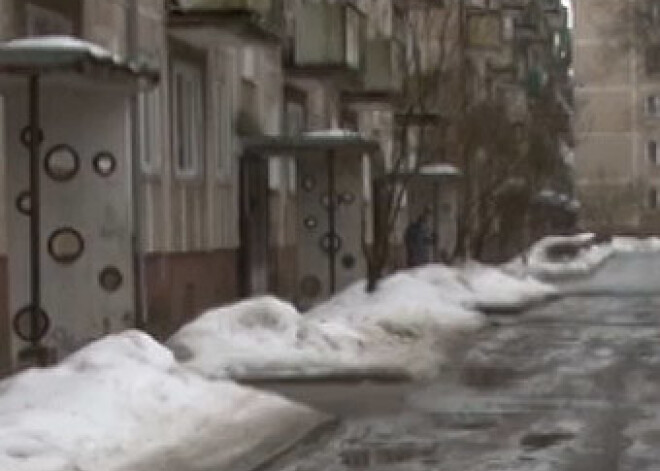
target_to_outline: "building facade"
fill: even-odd
[[[58,46],[83,43],[93,58],[101,46],[103,63],[114,74],[124,59],[134,75],[119,88],[85,78],[48,90],[42,111],[44,140],[42,160],[67,161],[75,152],[76,172],[69,180],[42,174],[43,306],[52,324],[41,340],[51,361],[106,333],[132,327],[144,328],[161,340],[206,309],[247,296],[273,293],[306,308],[365,275],[368,263],[362,249],[375,245],[379,202],[374,196],[376,180],[402,190],[394,231],[385,235],[393,247],[389,271],[403,265],[403,232],[409,221],[431,208],[436,236],[432,260],[444,259],[457,248],[466,174],[455,137],[460,108],[499,96],[510,120],[529,124],[535,98],[527,87],[560,89],[561,77],[551,65],[556,32],[564,27],[565,13],[555,1],[445,2],[418,0],[27,0],[1,0],[0,39],[59,35]],[[22,215],[28,167],[14,156],[26,151],[18,140],[25,125],[28,96],[3,89],[3,107],[0,222],[0,364],[5,370],[21,367],[20,352],[30,345],[17,336],[16,314],[26,304],[29,291],[27,207]],[[465,88],[466,103],[455,103],[457,84]],[[55,260],[57,250],[66,251],[64,262]],[[53,235],[62,233],[68,237],[58,242]]]
[[[651,39],[644,37],[643,27],[657,25],[657,1],[619,2],[613,0],[597,2],[573,2],[575,20],[574,43],[577,121],[576,176],[583,203],[583,223],[587,228],[609,232],[621,232],[645,234],[656,233],[660,230],[657,214],[660,177],[657,155],[658,132],[656,103],[658,94],[656,47]]]

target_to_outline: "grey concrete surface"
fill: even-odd
[[[321,391],[299,387],[294,397],[344,412],[344,422],[331,434],[301,448],[274,463],[267,469],[289,471],[338,471],[359,470],[382,471],[553,471],[660,471],[660,276],[660,259],[656,256],[616,256],[592,278],[574,281],[574,295],[534,309],[521,316],[494,317],[492,325],[478,334],[462,352],[456,352],[458,360],[432,383],[404,389],[356,389],[349,385],[337,385]]]

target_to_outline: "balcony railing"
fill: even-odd
[[[326,74],[330,71],[348,72],[356,75],[360,74],[364,66],[365,50],[365,41],[364,14],[350,3],[330,3],[321,1],[316,3],[304,2],[300,5],[295,18],[294,32],[287,62],[289,67],[299,72]]]

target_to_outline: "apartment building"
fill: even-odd
[[[27,160],[9,157],[26,152],[18,140],[27,120],[29,94],[3,88],[5,116],[17,116],[23,119],[4,119],[3,180],[7,195],[2,206],[7,229],[2,235],[3,258],[1,339],[3,368],[53,360],[106,333],[140,325],[162,338],[206,308],[250,295],[271,292],[308,306],[365,274],[365,263],[361,253],[363,226],[368,231],[372,208],[369,199],[371,176],[384,173],[381,143],[391,142],[391,101],[398,83],[380,74],[394,75],[397,70],[384,1],[361,7],[353,2],[226,2],[141,0],[37,1],[5,3],[1,38],[43,37],[28,43],[42,61],[74,52],[108,66],[107,75],[123,75],[122,87],[99,80],[64,76],[44,98],[40,114],[45,140],[38,158],[64,167],[42,176],[40,236],[49,251],[38,256],[41,279],[41,307],[48,317],[17,315],[28,301],[31,290],[29,228],[30,199],[27,193]],[[32,335],[31,326],[39,331],[39,337],[24,343],[20,329]],[[379,49],[367,64],[365,50],[373,43]],[[22,358],[22,352],[35,350],[47,358]],[[368,121],[370,138],[356,133]],[[332,173],[325,163],[331,153],[335,161]],[[14,72],[14,64],[3,62],[4,71]],[[49,41],[62,50],[44,47]]]
[[[576,178],[583,203],[583,223],[586,228],[608,232],[657,233],[660,228],[658,216],[658,193],[660,178],[657,155],[658,129],[657,119],[658,73],[657,46],[644,40],[639,29],[646,20],[657,25],[657,1],[622,2],[608,0],[597,2],[573,1],[575,21],[574,43],[577,120]],[[638,15],[642,15],[645,19],[639,22]]]
[[[408,187],[392,242],[396,254],[406,222],[431,207],[439,239],[433,258],[452,252],[456,243],[461,169],[450,140],[453,116],[445,101],[451,93],[446,81],[467,78],[476,98],[487,96],[495,80],[525,121],[529,94],[521,93],[531,66],[512,60],[531,48],[511,39],[506,11],[524,16],[525,8],[511,1],[500,4],[459,3],[401,0],[320,1],[302,0],[31,0],[24,2],[2,0],[1,39],[58,35],[66,38],[18,42],[36,62],[72,56],[81,63],[44,87],[40,117],[44,140],[40,148],[40,238],[31,242],[28,160],[15,157],[29,152],[30,95],[15,61],[16,42],[0,46],[4,116],[1,185],[6,196],[0,211],[6,230],[0,234],[0,362],[5,369],[36,361],[53,360],[108,332],[139,326],[162,338],[207,308],[247,296],[272,292],[306,309],[367,273],[363,246],[374,242],[376,207],[373,182],[405,177]],[[444,75],[433,82],[429,100],[411,100],[412,79],[432,70],[441,56],[446,62]],[[21,314],[33,296],[34,247],[40,248],[41,313]],[[457,74],[466,60],[468,75]],[[487,18],[473,28],[472,18]],[[515,33],[525,25],[515,19]]]

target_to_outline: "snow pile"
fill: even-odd
[[[542,278],[555,279],[565,277],[588,275],[600,266],[616,253],[647,253],[660,251],[660,238],[654,237],[643,239],[633,237],[615,236],[610,241],[597,243],[595,234],[588,233],[571,236],[549,236],[542,239],[533,245],[526,254],[515,259],[504,267],[505,271],[519,276],[530,275]],[[561,248],[572,248],[573,250],[567,250],[564,256],[556,256],[557,252],[561,252]]]
[[[522,256],[517,258],[506,266],[505,270],[519,275],[528,274],[536,277],[549,279],[570,276],[577,276],[589,274],[604,263],[614,252],[610,243],[594,244],[595,234],[589,233],[584,233],[571,236],[548,236],[538,241]],[[551,252],[560,247],[573,248],[573,254],[567,254],[563,257],[551,256]]]
[[[364,342],[362,335],[347,324],[332,321],[317,323],[303,316],[290,304],[272,297],[267,296],[247,300],[225,307],[210,310],[178,331],[167,343],[178,359],[190,367],[210,377],[244,376],[258,370],[283,373],[287,375],[311,370],[316,371],[354,365]]]
[[[644,239],[629,237],[618,236],[612,238],[611,246],[616,253],[632,253],[637,252],[648,253],[660,251],[660,238],[656,237],[651,237]]]
[[[459,339],[482,326],[484,321],[480,309],[518,309],[553,294],[555,289],[530,278],[516,279],[498,269],[472,263],[463,268],[434,265],[398,273],[383,279],[374,293],[366,293],[364,281],[356,282],[334,297],[302,315],[291,305],[272,297],[260,297],[209,311],[177,332],[167,343],[179,361],[198,372],[212,378],[228,376],[246,378],[303,375],[355,374],[359,372],[398,371],[415,376],[435,371]]]
[[[56,368],[28,370],[0,383],[0,469],[16,471],[70,471],[75,470],[132,471],[164,469],[244,469],[240,464],[254,453],[276,449],[308,432],[326,418],[305,407],[225,381],[211,382],[179,367],[170,352],[145,334],[134,330],[97,341],[67,359]]]
[[[488,311],[514,311],[526,307],[556,294],[557,289],[536,279],[532,276],[516,277],[509,275],[499,269],[475,263],[467,264],[464,275],[473,293],[473,301],[476,308]]]

